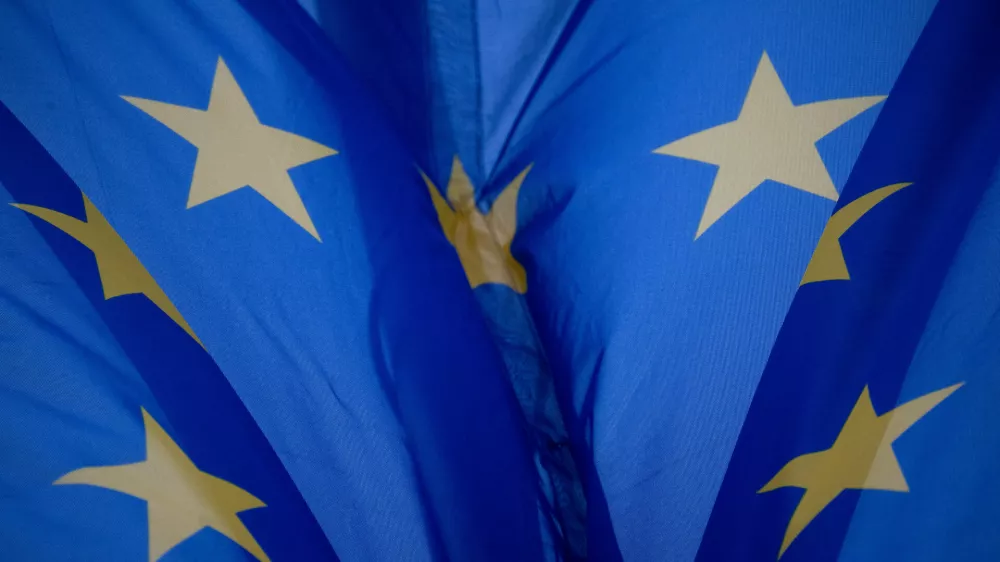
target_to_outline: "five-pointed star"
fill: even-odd
[[[288,173],[288,169],[334,154],[335,150],[300,136],[261,124],[225,62],[219,58],[207,111],[145,99],[122,96],[129,102],[165,125],[199,149],[187,204],[189,208],[248,186],[263,196],[319,241],[320,237]]]
[[[882,201],[894,193],[910,185],[910,183],[896,183],[870,192],[854,200],[837,211],[829,220],[818,242],[800,285],[827,280],[849,280],[850,276],[839,239],[852,226],[863,216]]]
[[[145,461],[132,464],[83,468],[69,473],[56,480],[53,484],[86,484],[114,490],[146,500],[148,509],[149,561],[153,562],[203,528],[211,527],[237,543],[262,562],[270,560],[238,516],[238,512],[266,506],[259,499],[233,484],[200,471],[148,412],[142,409],[145,431],[147,456]]]
[[[526,168],[508,184],[494,202],[489,214],[484,216],[476,206],[474,190],[461,162],[455,156],[446,193],[447,202],[442,196],[429,178],[422,174],[429,190],[441,225],[448,240],[455,247],[472,288],[488,283],[505,285],[522,294],[527,290],[525,269],[511,254],[511,246],[517,226],[517,200],[520,188],[531,166]]]
[[[760,60],[737,120],[687,136],[656,149],[655,153],[680,157],[717,165],[718,171],[696,233],[696,239],[742,199],[763,182],[769,179],[834,201],[838,196],[834,184],[815,146],[816,142],[862,112],[883,100],[885,96],[873,96],[830,100],[796,106],[792,102],[766,52]]]
[[[86,222],[52,210],[31,205],[17,204],[12,205],[55,226],[87,247],[94,253],[105,299],[131,294],[144,294],[158,307],[200,344],[201,342],[177,309],[138,259],[89,198],[83,195]]]
[[[757,493],[761,493],[788,486],[803,488],[805,492],[795,510],[787,527],[778,557],[782,556],[792,542],[817,515],[845,489],[868,489],[907,492],[908,486],[892,447],[893,442],[913,425],[963,384],[959,383],[907,402],[882,415],[876,415],[867,385],[864,389],[832,447],[826,450],[802,455],[791,460]]]

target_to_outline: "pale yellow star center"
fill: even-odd
[[[86,484],[110,489],[140,498],[148,503],[149,562],[157,560],[174,547],[206,527],[212,528],[237,543],[262,562],[270,560],[238,516],[239,512],[265,506],[263,502],[235,485],[200,471],[148,412],[144,408],[142,412],[145,429],[147,458],[141,462],[123,465],[83,468],[69,473],[58,479],[54,484]]]
[[[866,386],[831,448],[823,451],[801,455],[787,463],[758,493],[766,492],[786,486],[805,488],[804,493],[788,525],[778,556],[782,556],[792,542],[819,513],[845,489],[872,489],[903,492],[908,491],[907,483],[892,447],[893,442],[915,423],[962,385],[960,383],[916,398],[882,415],[876,414]]]
[[[737,119],[685,137],[657,148],[654,153],[690,159],[716,165],[718,169],[695,236],[697,238],[765,180],[772,180],[835,201],[839,195],[814,143],[857,115],[883,100],[884,96],[848,98],[797,105],[793,104],[766,52],[760,61]]]
[[[123,98],[165,125],[199,149],[188,199],[188,209],[245,187],[249,187],[261,195],[319,241],[320,237],[293,182],[288,174],[288,169],[337,153],[335,150],[300,136],[261,124],[246,97],[221,57],[217,65],[208,110],[202,110],[134,97]]]

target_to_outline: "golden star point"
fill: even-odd
[[[146,445],[146,460],[137,463],[121,465],[82,468],[66,474],[55,481],[55,485],[84,484],[113,490],[145,500],[148,506],[149,562],[157,560],[173,548],[205,527],[214,529],[238,544],[262,562],[270,562],[268,557],[236,513],[265,506],[259,499],[237,486],[199,470],[190,459],[148,412],[142,408]]]
[[[521,295],[527,291],[526,271],[511,253],[511,245],[517,228],[517,200],[520,188],[531,167],[527,167],[510,182],[495,200],[489,214],[483,215],[476,206],[474,189],[459,159],[455,156],[446,192],[447,200],[442,196],[429,177],[420,172],[428,188],[441,225],[446,237],[456,250],[472,288],[485,284],[496,284],[508,286]]]
[[[657,148],[654,153],[690,159],[716,165],[718,169],[695,236],[695,240],[733,207],[767,179],[835,201],[839,195],[814,143],[854,117],[883,100],[886,96],[873,96],[839,99],[797,105],[793,104],[768,55],[764,52],[759,62],[737,120],[695,133]]]
[[[257,192],[319,241],[321,239],[288,173],[289,169],[335,154],[336,150],[295,134],[261,124],[248,100],[226,64],[220,56],[213,81],[208,109],[202,110],[141,98],[122,96],[128,102],[146,113],[197,147],[198,152],[187,204],[190,208],[246,187]]]
[[[844,206],[831,216],[823,231],[801,281],[800,286],[815,282],[833,280],[849,280],[850,276],[840,242],[840,237],[868,212],[892,194],[910,185],[910,183],[897,183],[872,191]]]
[[[762,493],[783,487],[797,487],[805,490],[788,524],[778,556],[782,556],[790,545],[812,520],[845,489],[868,489],[903,492],[910,491],[892,446],[893,442],[919,420],[965,383],[958,383],[907,402],[882,415],[876,414],[866,385],[832,446],[826,450],[802,455],[791,460],[767,483],[757,493]]]
[[[188,323],[120,236],[86,195],[81,194],[84,202],[86,221],[81,220],[43,207],[14,203],[13,206],[49,223],[75,239],[93,252],[97,265],[105,300],[131,294],[143,294],[197,342],[204,347]]]

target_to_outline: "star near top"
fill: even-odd
[[[190,208],[247,186],[259,193],[319,241],[320,237],[288,173],[288,169],[334,154],[335,150],[300,136],[261,124],[225,62],[219,58],[207,111],[145,99],[122,96],[129,102],[165,125],[199,149],[187,204]]]
[[[758,493],[762,493],[789,486],[806,489],[787,526],[778,557],[782,556],[792,542],[819,513],[845,489],[865,489],[907,492],[908,486],[892,446],[893,442],[924,416],[960,387],[960,383],[927,394],[903,404],[881,415],[876,414],[866,386],[832,446],[826,450],[802,455],[789,461]]]
[[[798,105],[793,104],[765,51],[760,61],[737,119],[682,138],[656,149],[655,153],[680,157],[717,165],[719,167],[697,230],[696,239],[742,199],[764,181],[769,179],[835,201],[838,195],[832,180],[815,146],[816,142],[854,117],[883,100],[886,96],[874,96],[838,99]]]
[[[56,485],[83,484],[106,488],[141,498],[148,503],[149,562],[157,560],[174,547],[207,526],[214,529],[238,544],[262,562],[268,562],[269,558],[236,513],[265,506],[261,501],[241,488],[199,470],[188,457],[146,410],[142,409],[147,452],[145,461],[131,464],[83,468],[71,472],[54,481]]]

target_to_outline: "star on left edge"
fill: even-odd
[[[135,97],[121,97],[199,148],[187,204],[188,209],[248,186],[261,195],[318,240],[321,239],[288,173],[289,169],[335,154],[336,150],[295,134],[262,124],[221,56],[215,71],[208,108],[203,110]]]
[[[89,198],[83,195],[86,221],[46,208],[32,205],[11,203],[17,208],[47,222],[81,243],[93,252],[103,290],[105,300],[126,295],[143,294],[198,343],[204,349],[204,345],[173,303],[117,232]]]
[[[142,414],[145,431],[146,459],[140,462],[120,465],[81,468],[64,475],[55,481],[55,485],[89,485],[113,490],[145,500],[147,504],[149,562],[155,561],[205,527],[214,529],[242,547],[261,562],[269,562],[269,558],[238,516],[238,512],[266,506],[262,501],[236,485],[201,471],[148,412],[143,407]]]

